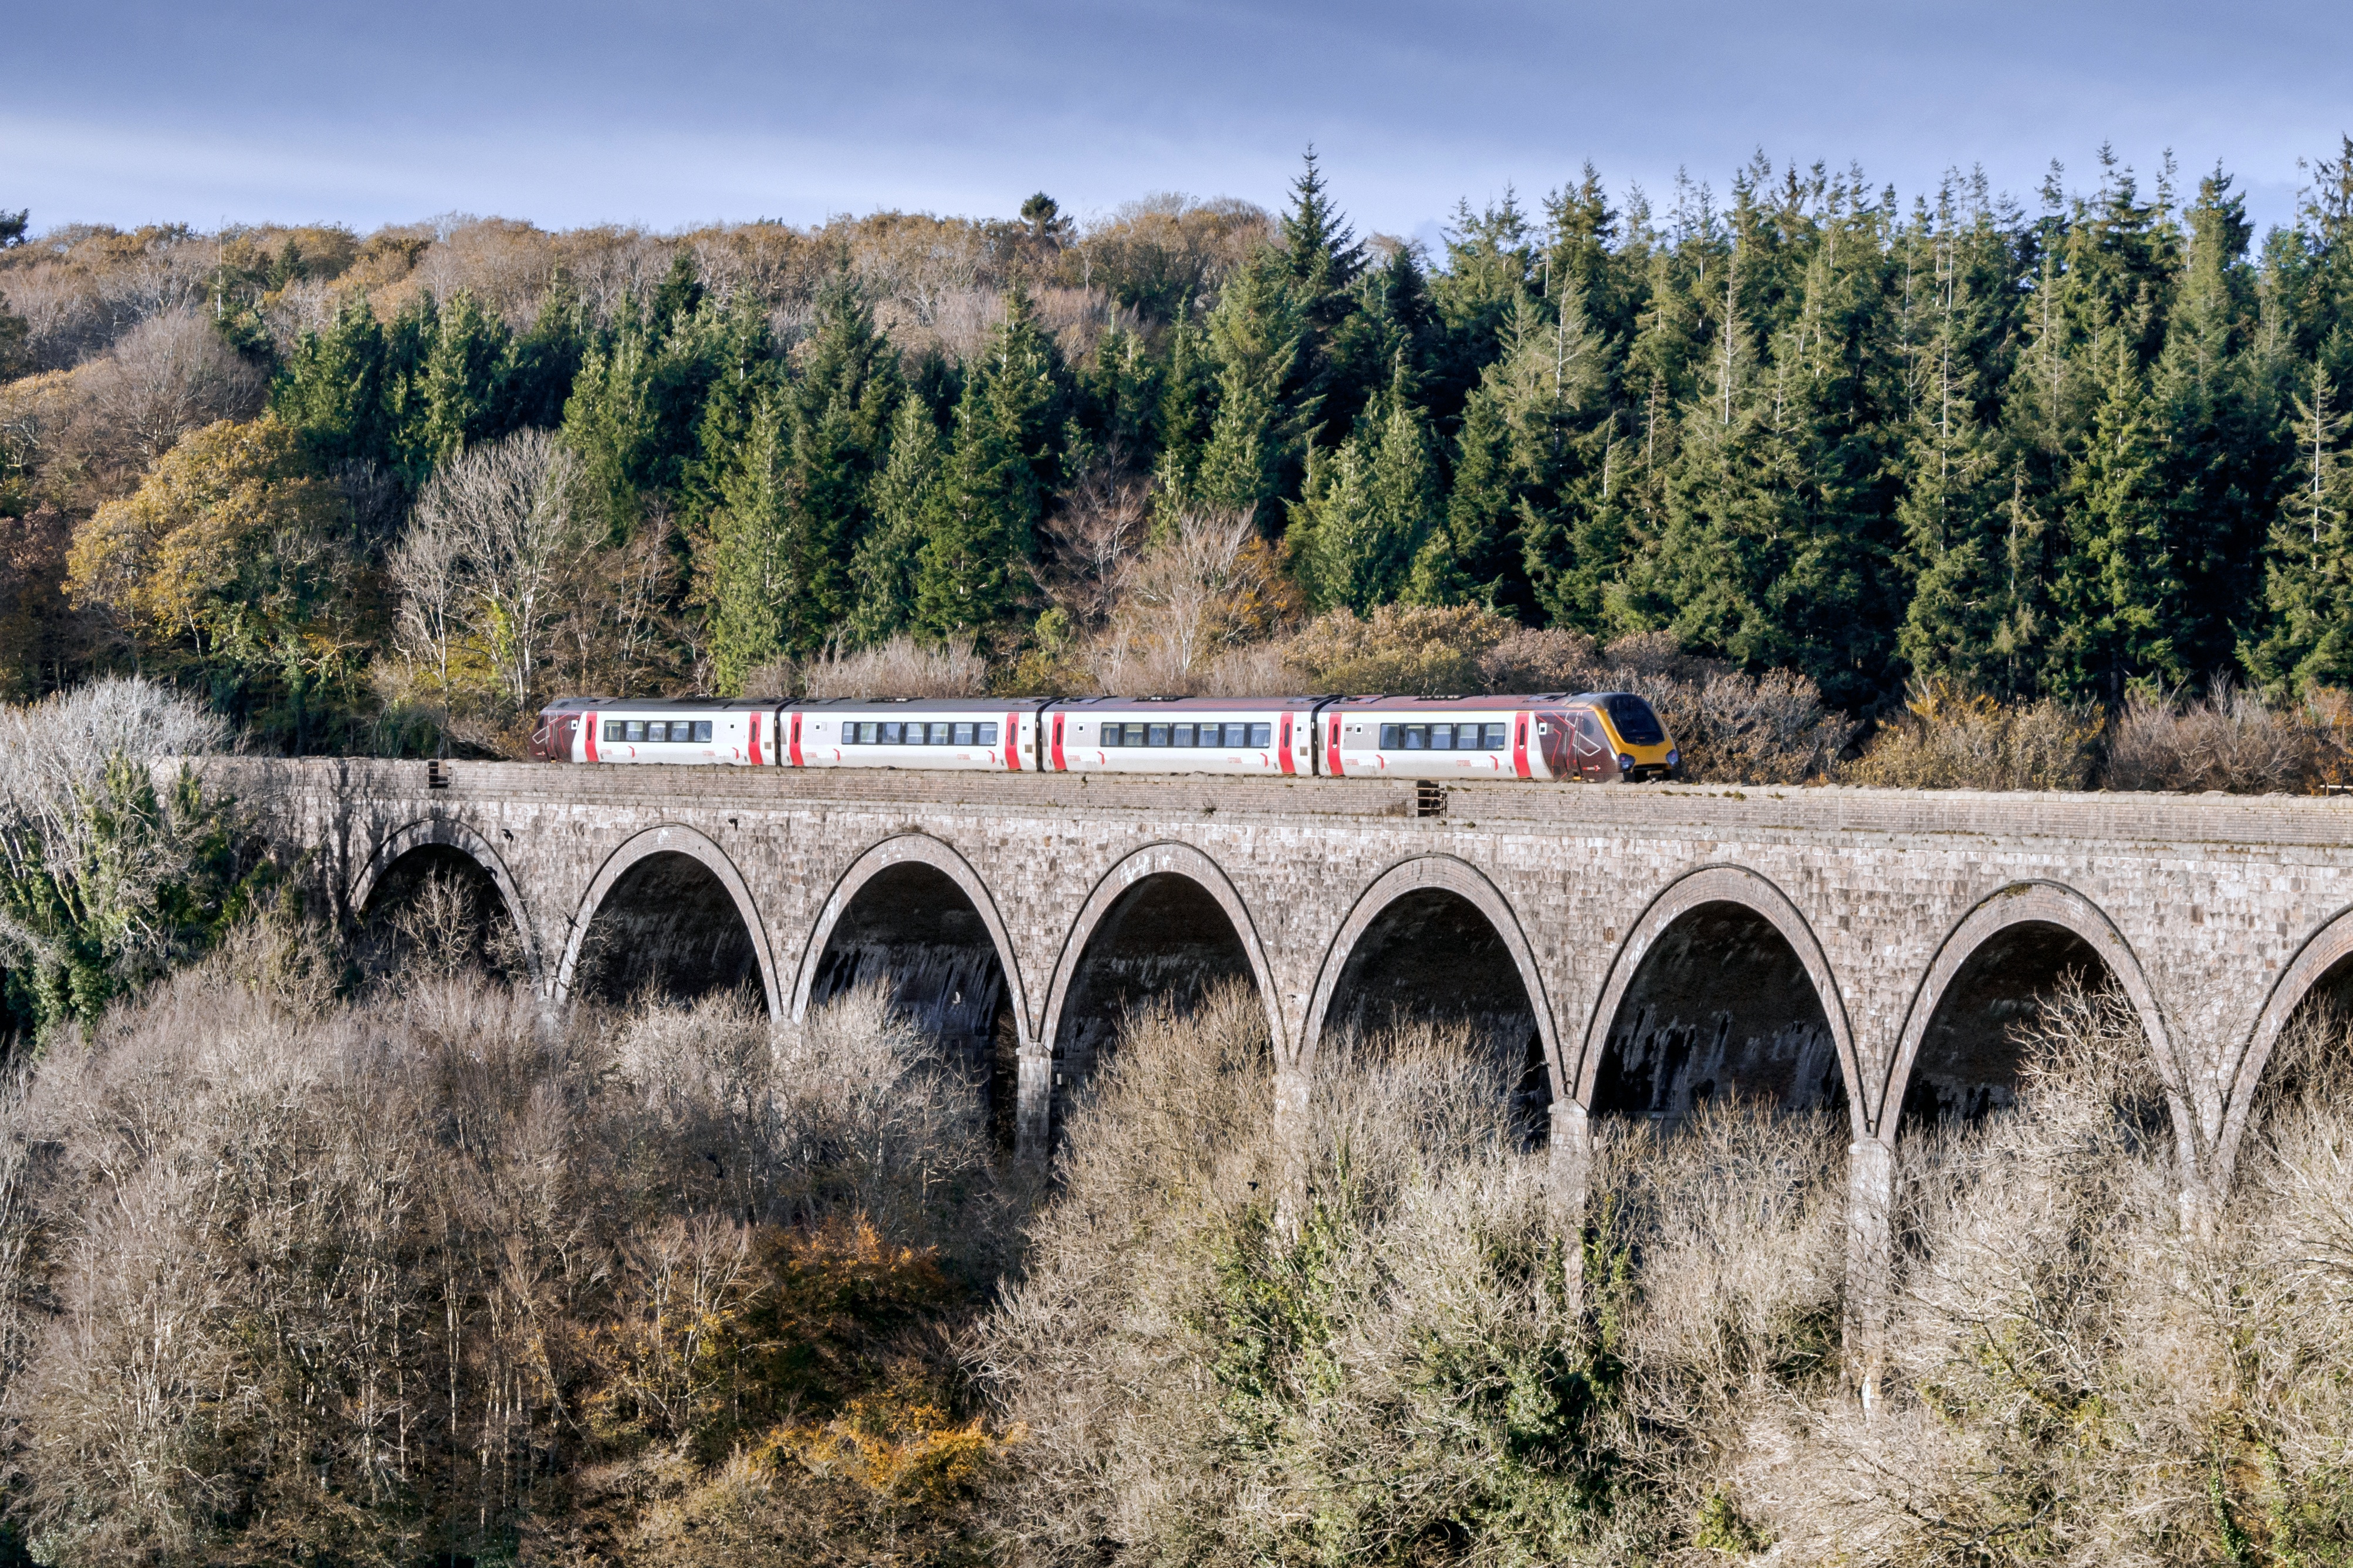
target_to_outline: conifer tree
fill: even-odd
[[[1326,459],[1318,455],[1303,508],[1305,578],[1318,604],[1362,611],[1400,598],[1414,575],[1418,554],[1444,519],[1426,416],[1412,403],[1401,366],[1391,389],[1362,420],[1356,432]],[[1442,551],[1427,565],[1430,589],[1434,602],[1459,602],[1457,566]]]
[[[1055,438],[1061,433],[1060,392],[1051,345],[1039,328],[1027,291],[1018,286],[977,365],[973,366],[956,414],[956,430],[944,484],[935,491],[917,570],[916,625],[934,638],[995,628],[1018,608],[1027,591],[1035,528],[1056,468]]]
[[[387,353],[385,334],[364,292],[354,289],[344,295],[332,320],[322,329],[303,332],[289,353],[271,388],[271,405],[280,424],[297,433],[314,458],[327,463],[358,460],[384,463],[389,459],[384,388]]]
[[[2295,469],[2272,530],[2264,597],[2272,617],[2268,635],[2249,649],[2247,661],[2258,679],[2272,686],[2299,689],[2315,684],[2353,688],[2353,458],[2346,450],[2349,416],[2341,411],[2327,369],[2316,361],[2304,389],[2293,395]]]
[[[2182,623],[2182,585],[2168,538],[2171,503],[2164,469],[2161,429],[2127,331],[2112,326],[2096,341],[2094,357],[2103,395],[2090,438],[2070,480],[2065,518],[2069,544],[2056,593],[2063,623],[2055,646],[2055,682],[2063,689],[2116,702],[2135,684],[2178,685],[2188,677],[2174,637]]]
[[[473,443],[499,435],[505,381],[510,369],[511,336],[502,322],[486,312],[470,291],[460,289],[434,314],[432,337],[416,385],[416,420],[403,431],[397,460],[413,485],[421,485],[433,468]]]
[[[919,567],[927,521],[934,514],[946,462],[938,427],[922,398],[911,395],[902,399],[892,425],[887,462],[874,484],[866,530],[853,544],[851,577],[856,595],[849,623],[850,640],[860,644],[878,642],[912,628],[916,616]]]
[[[1254,512],[1283,492],[1301,441],[1301,427],[1313,417],[1314,405],[1296,402],[1294,376],[1308,333],[1286,275],[1274,266],[1260,265],[1243,269],[1230,283],[1207,326],[1210,352],[1218,364],[1216,406],[1196,469],[1177,497],[1181,505]]]
[[[758,400],[744,429],[735,438],[708,522],[712,660],[717,690],[725,695],[741,695],[748,672],[790,650],[790,626],[796,599],[805,593],[794,530],[790,438],[785,397],[773,388]]]

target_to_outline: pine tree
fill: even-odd
[[[1262,264],[1245,268],[1233,279],[1207,324],[1211,354],[1218,363],[1216,407],[1195,473],[1176,498],[1180,503],[1218,510],[1255,511],[1283,493],[1303,443],[1301,428],[1313,418],[1314,404],[1297,402],[1294,376],[1308,333],[1287,279],[1279,268]]]
[[[433,336],[417,385],[417,420],[404,431],[398,460],[413,484],[420,485],[434,468],[473,443],[497,435],[510,360],[511,336],[503,323],[485,311],[470,291],[460,289],[435,314]]]
[[[927,521],[934,514],[946,461],[939,429],[920,396],[903,397],[891,428],[887,463],[874,483],[867,529],[853,545],[851,573],[856,596],[848,625],[851,642],[872,644],[910,629],[916,616],[919,567]]]
[[[934,638],[984,632],[999,626],[1017,609],[1027,593],[1034,531],[1056,468],[1054,443],[1062,427],[1057,365],[1026,291],[1017,287],[957,408],[955,436],[944,483],[935,492],[919,562],[916,595],[918,627]]]
[[[2176,629],[2185,624],[2182,585],[2169,544],[2171,498],[2166,482],[2162,431],[2126,331],[2112,326],[2095,344],[2103,395],[2090,440],[2070,480],[2066,521],[2069,546],[2056,593],[2065,622],[2056,642],[2056,684],[2073,692],[2118,702],[2133,685],[2178,684],[2188,677],[2175,641]]]
[[[385,427],[385,384],[387,353],[386,337],[364,291],[346,292],[332,320],[322,330],[303,332],[288,356],[271,388],[271,406],[280,423],[298,433],[312,456],[322,462],[364,461],[385,463],[390,458]]]
[[[1315,458],[1307,493],[1303,501],[1304,577],[1318,604],[1363,611],[1398,599],[1407,589],[1424,545],[1443,522],[1440,494],[1425,414],[1411,402],[1401,369],[1391,388],[1330,458]],[[1454,579],[1455,563],[1441,551],[1427,565],[1431,592],[1441,595]]]
[[[856,595],[849,575],[852,549],[871,526],[871,491],[885,459],[891,418],[904,395],[894,349],[877,329],[871,309],[848,279],[840,279],[819,296],[818,330],[807,350],[804,371],[789,390],[793,472],[791,491],[797,591],[787,607],[786,640],[789,652],[806,654],[822,644],[850,610]]]
[[[2249,650],[2247,662],[2260,679],[2272,686],[2300,689],[2314,684],[2353,688],[2353,457],[2345,449],[2349,416],[2337,410],[2335,391],[2325,367],[2315,362],[2306,390],[2293,395],[2295,458],[2293,485],[2283,500],[2273,526],[2265,598],[2272,618],[2268,636]]]
[[[723,471],[708,524],[712,658],[716,686],[721,694],[740,695],[750,671],[792,650],[789,630],[793,603],[803,592],[792,513],[790,436],[784,396],[773,389],[758,400]]]

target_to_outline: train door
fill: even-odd
[[[1291,714],[1286,713],[1281,718],[1278,742],[1278,765],[1282,773],[1291,774],[1294,770],[1293,749],[1293,720]]]
[[[1589,710],[1577,710],[1569,717],[1572,726],[1570,749],[1576,775],[1586,782],[1604,782],[1614,769],[1615,759],[1597,715]]]
[[[1052,770],[1063,772],[1066,768],[1064,746],[1065,731],[1065,715],[1058,711],[1052,718],[1050,754]]]
[[[1339,777],[1344,775],[1342,750],[1342,717],[1335,713],[1329,717],[1328,741],[1325,763],[1325,770],[1329,776]]]
[[[1547,777],[1559,780],[1577,776],[1572,761],[1569,719],[1566,713],[1558,710],[1546,710],[1535,715],[1534,742]]]
[[[582,717],[578,713],[560,715],[555,719],[548,749],[549,761],[574,762]]]

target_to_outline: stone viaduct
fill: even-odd
[[[469,878],[487,914],[512,921],[528,970],[547,992],[752,984],[774,1013],[796,1016],[847,985],[875,978],[989,1070],[1003,1135],[1037,1155],[1128,1004],[1228,976],[1248,980],[1262,999],[1284,1095],[1312,1095],[1319,1046],[1349,1022],[1404,1010],[1477,1019],[1525,1058],[1521,1096],[1558,1159],[1582,1149],[1588,1117],[1617,1113],[1672,1120],[1709,1095],[1841,1108],[1852,1127],[1854,1198],[1883,1200],[1905,1127],[2003,1104],[2019,1064],[2006,1026],[2066,971],[2115,981],[2139,1013],[2170,1102],[2188,1196],[2225,1184],[2268,1053],[2296,1007],[2353,977],[2353,803],[2319,799],[1483,784],[1447,791],[1386,781],[1149,779],[235,759],[206,764],[216,783],[267,808],[349,919],[376,917],[438,867]]]

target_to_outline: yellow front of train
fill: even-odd
[[[1594,694],[1586,700],[1603,724],[1605,734],[1615,754],[1616,772],[1622,782],[1663,782],[1681,776],[1682,763],[1679,749],[1651,705],[1637,694],[1620,692]]]

